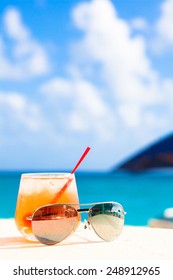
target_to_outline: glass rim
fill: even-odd
[[[21,176],[23,178],[68,178],[72,176],[73,176],[75,175],[69,172],[32,172],[30,173],[22,173]]]

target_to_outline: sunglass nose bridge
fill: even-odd
[[[90,226],[90,222],[88,220],[84,219],[84,229],[91,229]]]

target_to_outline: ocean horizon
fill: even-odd
[[[133,225],[144,226],[148,224],[149,219],[153,218],[160,217],[165,209],[173,206],[173,170],[163,171],[154,171],[139,173],[115,172],[77,172],[75,173],[78,190],[80,203],[85,203],[105,201],[114,201],[119,202],[127,213],[125,220],[125,225]],[[0,205],[0,218],[14,218],[15,212],[16,204],[21,174],[24,173],[35,173],[37,171],[25,170],[20,171],[0,171],[1,202]],[[38,171],[39,172],[50,172],[48,171]]]

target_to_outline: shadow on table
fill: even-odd
[[[43,247],[48,246],[37,242],[27,241],[25,238],[21,237],[1,237],[0,240],[0,250],[5,249],[15,249],[28,248],[39,247]],[[96,243],[101,243],[105,241],[101,240],[92,240],[88,238],[80,236],[81,235],[75,234],[74,235],[79,239],[77,240],[70,240],[74,238],[73,237],[56,244],[56,245],[53,246],[65,246],[81,244]]]

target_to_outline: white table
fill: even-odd
[[[42,244],[29,242],[25,240],[15,226],[14,219],[0,219],[0,260],[43,260],[49,260],[53,259],[68,260],[72,259],[75,260],[134,260],[173,260],[173,229],[160,229],[144,227],[125,226],[121,235],[118,239],[112,242],[105,242],[98,238],[92,230],[84,229],[83,223],[76,232],[76,233],[57,245],[51,246],[46,246]]]

